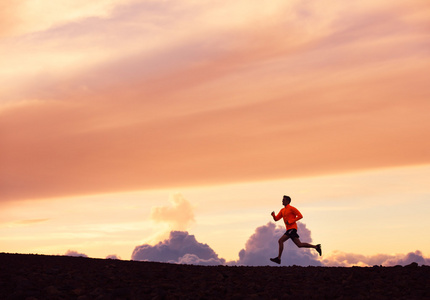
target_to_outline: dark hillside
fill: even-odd
[[[394,299],[430,299],[430,267],[413,264],[405,267],[340,268],[332,267],[247,267],[179,265],[149,262],[110,260],[75,257],[13,254],[0,253],[0,299],[81,299],[255,299]]]

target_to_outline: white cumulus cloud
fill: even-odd
[[[171,231],[169,238],[153,246],[146,244],[135,247],[135,248],[132,254],[132,260],[151,261],[188,264],[215,265],[225,264],[225,260],[219,257],[209,245],[198,242],[195,237],[187,232],[181,231]]]
[[[277,226],[273,223],[269,223],[265,225],[256,228],[255,232],[247,241],[244,249],[239,252],[239,260],[234,264],[253,266],[269,265],[274,264],[268,259],[271,257],[276,257],[278,254],[278,240],[285,232],[285,227]],[[318,254],[314,249],[302,248],[298,248],[290,239],[284,243],[284,248],[281,260],[282,261],[281,265],[316,266],[321,266],[322,264],[318,259]],[[298,234],[299,232],[301,242],[312,242],[311,233],[304,223],[298,223]]]
[[[67,256],[82,257],[88,257],[88,255],[81,253],[78,252],[74,250],[69,250],[63,255]]]

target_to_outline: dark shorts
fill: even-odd
[[[299,234],[298,236],[297,231],[296,229],[290,229],[286,231],[284,235],[285,235],[290,238],[299,238]]]

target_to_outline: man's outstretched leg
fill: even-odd
[[[316,245],[308,244],[310,243],[305,243],[301,242],[299,238],[295,237],[296,238],[292,238],[293,242],[298,246],[296,247],[303,248],[313,248],[318,252],[320,256],[322,255],[322,251],[321,246],[320,244]]]
[[[289,236],[285,235],[283,235],[278,241],[279,246],[278,257],[274,258],[270,258],[271,261],[276,263],[279,264],[281,263],[281,257],[283,250],[284,246],[284,242],[288,240],[289,238]]]

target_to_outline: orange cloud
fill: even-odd
[[[157,24],[171,40],[151,40],[151,50],[134,51],[121,47],[122,36],[127,47],[137,47],[135,38],[145,31],[137,26],[131,42],[124,33],[131,21],[139,21],[142,14],[116,10],[115,18],[82,21],[76,25],[79,30],[73,31],[73,23],[58,30],[68,32],[80,50],[99,48],[85,38],[83,44],[78,43],[80,37],[88,35],[81,23],[86,23],[95,34],[99,33],[103,46],[111,37],[121,51],[97,64],[83,58],[81,67],[50,74],[23,75],[25,80],[15,80],[16,87],[1,94],[8,103],[0,105],[0,185],[3,200],[36,198],[122,191],[138,189],[220,183],[302,176],[369,168],[430,163],[430,146],[427,136],[430,129],[428,118],[430,92],[427,75],[430,64],[428,49],[428,20],[422,17],[428,10],[426,5],[419,1],[388,10],[379,8],[366,16],[357,11],[320,24],[320,12],[310,7],[296,9],[293,19],[279,23],[281,16],[289,16],[286,9],[273,18],[259,19],[258,28],[244,21],[230,30],[212,24],[195,31],[181,18],[180,29],[191,31],[180,38],[174,33],[175,23]],[[49,41],[61,48],[60,40],[53,29],[41,36],[40,41]],[[299,20],[308,24],[305,31],[293,25]],[[177,8],[166,13],[177,13],[181,9]],[[204,5],[199,12],[204,15]]]
[[[174,205],[171,207],[166,206],[158,207],[153,207],[151,211],[151,219],[157,222],[168,223],[171,227],[172,230],[187,230],[190,224],[195,221],[194,216],[193,208],[189,202],[180,194],[176,194],[171,197],[170,201]]]

